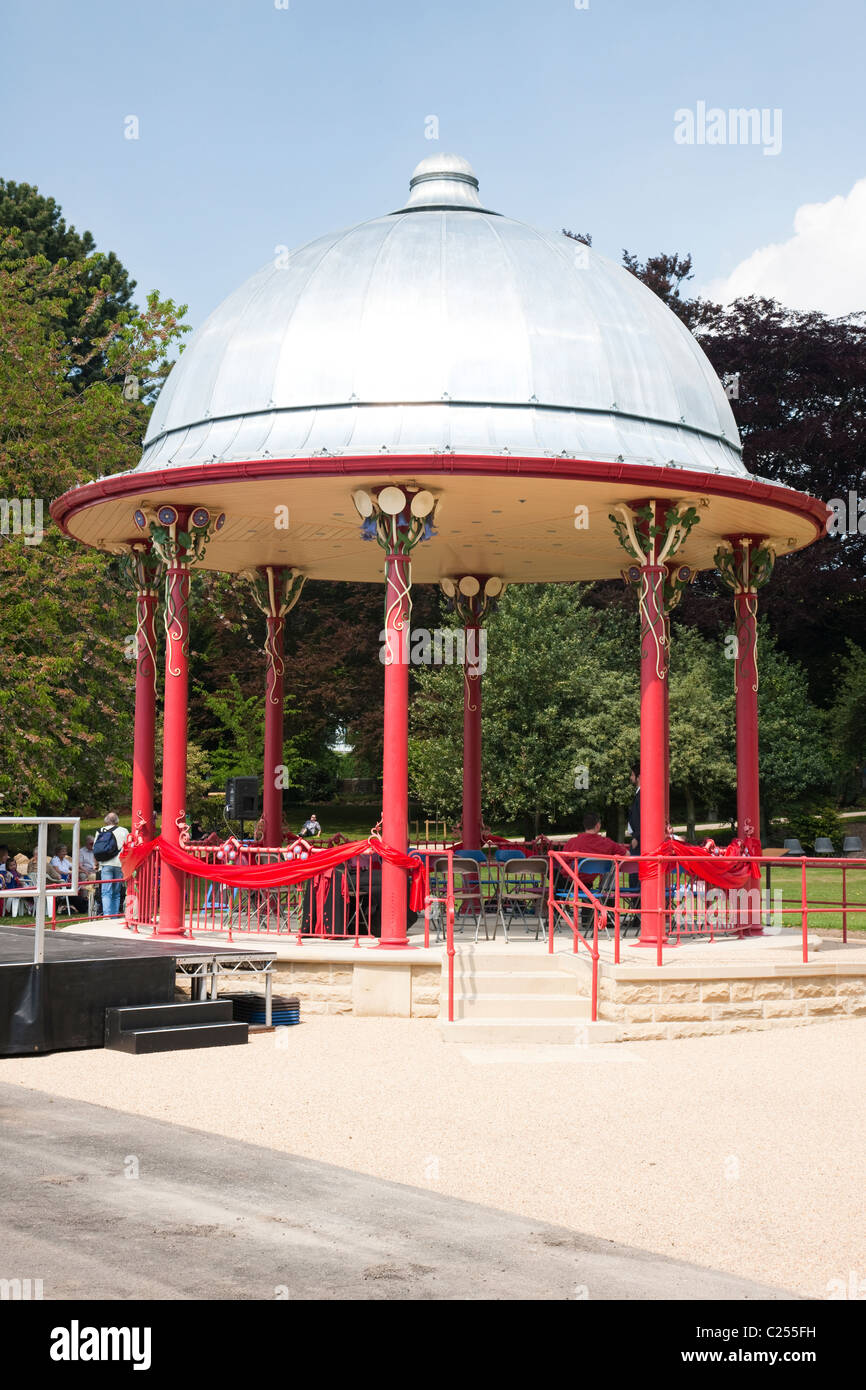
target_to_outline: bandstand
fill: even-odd
[[[726,392],[696,341],[675,315],[631,273],[563,234],[537,230],[484,206],[472,167],[457,156],[435,155],[417,165],[405,206],[280,255],[229,296],[194,335],[169,377],[154,410],[138,468],[75,488],[54,502],[51,513],[67,535],[93,547],[129,556],[136,573],[138,653],[132,811],[134,829],[143,840],[156,833],[153,803],[157,609],[163,588],[166,637],[161,837],[178,851],[184,843],[190,574],[193,566],[230,573],[250,589],[266,618],[264,844],[280,844],[283,716],[285,614],[320,580],[384,583],[385,623],[382,911],[380,949],[407,947],[407,837],[408,639],[413,584],[440,584],[457,606],[474,652],[473,635],[506,585],[624,578],[640,610],[641,845],[651,855],[667,833],[669,613],[699,571],[717,570],[732,593],[738,638],[735,666],[739,839],[754,847],[759,828],[756,632],[758,594],[777,558],[821,536],[827,509],[818,500],[747,473]],[[481,673],[470,658],[465,685],[463,845],[478,848],[481,836]],[[177,852],[163,862],[157,934],[175,936],[184,928],[184,858]],[[664,878],[645,881],[641,939],[651,943],[664,933]]]

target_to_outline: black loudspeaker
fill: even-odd
[[[225,806],[225,816],[231,820],[248,820],[257,818],[261,813],[258,777],[236,777],[226,781]]]
[[[372,869],[367,861],[357,866],[351,861],[335,867],[327,891],[324,895],[320,914],[317,904],[317,892],[315,881],[309,881],[305,884],[302,908],[302,933],[313,935],[317,930],[327,936],[354,935],[356,898],[358,903],[360,935],[381,936],[381,872],[378,863]],[[417,914],[407,907],[407,929],[415,922]]]

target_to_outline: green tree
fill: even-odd
[[[245,696],[237,676],[232,675],[226,687],[211,692],[200,686],[197,693],[210,718],[207,738],[209,746],[206,751],[213,780],[221,786],[228,779],[235,776],[262,776],[264,754],[264,702],[261,693]],[[298,739],[284,732],[283,760],[287,776],[287,786],[292,786],[309,768],[308,760],[297,752]],[[291,695],[286,700],[286,712],[291,719],[293,702]]]
[[[0,767],[0,803],[6,811],[104,810],[108,797],[115,802],[129,785],[133,672],[127,640],[134,623],[132,600],[118,560],[65,539],[48,515],[49,500],[79,482],[136,465],[152,397],[164,378],[172,350],[184,329],[179,308],[153,294],[145,312],[113,325],[94,347],[108,365],[107,374],[81,389],[73,389],[70,373],[82,354],[69,340],[64,322],[71,302],[86,292],[93,315],[106,298],[107,287],[92,288],[93,260],[51,265],[44,256],[25,256],[15,238],[6,236],[0,264],[0,498],[29,505],[30,535],[8,521],[0,535],[0,641],[4,670],[0,706],[5,754]],[[130,373],[146,385],[145,399],[126,400],[121,385]]]
[[[758,669],[759,757],[762,825],[761,834],[764,841],[769,820],[794,799],[830,785],[831,772],[826,713],[811,703],[807,677],[803,668],[783,652],[772,636],[766,621],[759,624]]]
[[[0,227],[15,232],[15,249],[12,254],[13,262],[20,253],[27,257],[44,257],[51,266],[75,262],[82,263],[83,273],[71,290],[62,320],[62,327],[68,342],[78,345],[83,360],[69,367],[75,389],[81,389],[105,374],[107,364],[100,343],[111,331],[113,324],[133,317],[136,311],[132,298],[135,283],[114,253],[99,254],[91,231],[78,233],[74,227],[67,226],[60,207],[53,198],[43,196],[35,186],[0,179]],[[0,261],[6,259],[10,248],[0,247]],[[93,298],[98,290],[98,301],[94,307]]]
[[[627,771],[639,754],[639,647],[637,611],[591,608],[592,585],[512,586],[488,624],[488,665],[483,688],[483,805],[487,818],[523,822],[531,833],[557,822],[576,823],[583,810],[599,810],[609,833],[624,838],[625,810],[632,796]],[[671,785],[685,800],[689,832],[694,834],[698,805],[732,796],[736,786],[733,671],[722,632],[708,639],[687,627],[674,623],[671,646],[670,689]],[[778,649],[764,623],[760,635],[760,777],[768,811],[821,785],[827,774],[823,715],[810,701],[804,671]],[[430,811],[458,817],[462,792],[462,670],[458,666],[422,669],[412,707],[409,780],[414,793]]]
[[[849,639],[847,646],[847,654],[841,664],[836,685],[836,694],[830,713],[830,728],[839,758],[841,791],[848,798],[858,795],[862,787],[863,768],[866,757],[866,651]]]
[[[670,686],[670,787],[681,792],[685,803],[688,839],[696,838],[697,799],[706,807],[736,786],[736,768],[733,756],[734,740],[734,696],[730,681],[730,670],[720,670],[717,644],[703,639],[695,630],[674,624],[671,637]]]
[[[512,586],[487,625],[487,666],[483,688],[483,803],[486,816],[506,821],[522,820],[530,833],[593,806],[607,811],[627,805],[629,798],[628,765],[637,748],[637,619],[625,620],[587,607],[585,585]],[[459,814],[462,784],[462,668],[427,668],[417,674],[418,692],[413,702],[409,773],[413,793],[430,809],[453,817]]]

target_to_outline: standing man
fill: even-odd
[[[94,842],[93,854],[100,867],[100,877],[102,884],[102,910],[104,916],[120,916],[120,910],[122,871],[120,861],[120,852],[128,836],[129,832],[119,824],[119,818],[116,812],[112,811],[106,814],[103,825]]]

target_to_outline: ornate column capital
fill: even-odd
[[[144,506],[135,510],[133,520],[139,531],[150,538],[150,542],[166,568],[187,568],[203,560],[210,537],[222,529],[226,519],[225,513],[214,514],[205,506],[179,508],[170,503],[158,507]]]
[[[415,545],[433,535],[433,520],[438,500],[428,491],[389,485],[372,492],[360,488],[353,493],[353,502],[362,521],[361,534],[363,539],[374,540],[390,555],[408,556]]]
[[[242,571],[240,577],[248,581],[254,603],[266,617],[274,619],[283,618],[298,602],[307,577],[300,569],[283,566],[263,566],[257,569]]]
[[[667,560],[673,558],[685,542],[694,526],[700,522],[699,512],[695,504],[687,500],[672,501],[668,504],[651,500],[633,505],[626,503],[615,503],[609,516],[620,544],[632,560],[640,566],[663,566]]]
[[[757,616],[758,606],[758,590],[768,582],[772,574],[775,561],[775,552],[769,541],[751,536],[729,537],[717,550],[714,558],[722,584],[732,593],[736,627],[736,653],[734,665],[734,686],[736,694],[748,686],[755,695],[759,689]]]
[[[661,503],[651,499],[640,504],[616,503],[609,515],[619,542],[633,562],[622,573],[623,579],[637,595],[641,622],[641,648],[644,659],[652,652],[657,676],[661,679],[666,676],[669,650],[669,611],[680,601],[685,585],[693,580],[694,572],[690,566],[675,563],[674,558],[700,519],[698,508],[687,499]]]
[[[411,552],[417,544],[433,536],[433,519],[438,501],[430,491],[387,485],[373,492],[358,488],[352,495],[355,507],[362,521],[361,532],[362,540],[376,540],[386,553],[385,575],[384,666],[408,665],[408,642],[411,619]]]
[[[769,581],[773,571],[776,557],[774,548],[767,540],[747,535],[727,538],[716,551],[714,558],[723,585],[735,596],[752,596]]]
[[[494,576],[465,575],[460,577],[444,577],[440,579],[440,586],[450,605],[467,627],[480,625],[495,608],[508,587],[501,578]]]
[[[154,598],[158,596],[163,569],[163,560],[149,540],[132,541],[123,547],[121,566],[131,586],[135,588],[138,598]]]
[[[248,582],[253,602],[268,619],[264,649],[266,660],[266,700],[269,705],[283,706],[282,682],[285,672],[283,653],[283,619],[299,600],[307,577],[298,569],[281,566],[264,566],[241,572],[240,577]]]

